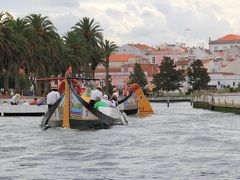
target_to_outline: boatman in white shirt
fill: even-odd
[[[58,90],[57,86],[52,86],[51,88],[51,92],[47,95],[47,99],[48,109],[50,109],[60,97],[60,93],[56,90]]]
[[[103,94],[101,86],[97,86],[96,89],[91,91],[91,95],[89,104],[90,105],[88,106],[93,108],[96,100],[96,97],[99,97],[101,100],[103,98]]]

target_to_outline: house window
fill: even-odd
[[[155,64],[155,57],[152,57],[152,63]]]
[[[218,86],[220,86],[220,81],[218,81]]]
[[[235,86],[235,82],[233,82],[233,86]]]
[[[128,72],[128,68],[124,68],[124,72]]]

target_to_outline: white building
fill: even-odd
[[[233,34],[229,34],[227,35],[226,35],[218,39],[213,41],[211,41],[210,37],[209,40],[209,49],[212,53],[222,51],[226,51],[226,50],[231,48],[234,47],[240,47],[240,35]]]
[[[137,44],[126,44],[121,46],[117,49],[116,54],[131,54],[142,57],[150,63],[152,63],[153,59],[155,59],[154,55],[153,57],[153,52],[155,52],[158,50],[154,48],[144,44],[139,44],[139,43]]]
[[[210,75],[211,80],[208,84],[209,86],[214,87],[218,89],[229,88],[231,87],[234,88],[238,87],[238,85],[240,82],[240,74],[237,74],[225,72],[209,72],[209,77]]]

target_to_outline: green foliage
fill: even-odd
[[[106,80],[105,78],[106,85],[105,92],[109,93],[111,92],[111,88],[112,88],[110,83],[109,82],[107,77],[109,77],[109,58],[112,53],[115,52],[118,47],[114,42],[110,42],[109,40],[106,40],[101,43],[101,48],[103,51],[105,61],[104,59],[102,62],[102,63],[106,69]]]
[[[130,73],[128,83],[138,83],[141,87],[145,87],[147,84],[147,79],[145,74],[142,69],[140,64],[139,63],[135,63],[134,70],[134,71]]]
[[[14,85],[19,84],[21,91],[22,89],[29,90],[29,84],[28,79],[30,72],[33,76],[33,78],[44,77],[49,77],[52,73],[55,77],[59,74],[64,74],[68,66],[72,66],[74,74],[80,72],[83,76],[90,77],[90,76],[94,77],[94,72],[99,64],[103,64],[107,70],[107,74],[109,74],[109,56],[116,50],[117,45],[107,40],[103,41],[103,34],[99,24],[94,21],[96,20],[86,17],[81,19],[72,27],[72,31],[66,33],[63,38],[60,37],[53,24],[47,16],[43,16],[40,14],[31,14],[21,19],[21,18],[14,19],[8,12],[0,12],[0,63],[1,81],[1,87],[4,87],[6,90]],[[24,70],[25,76],[19,79],[17,68],[21,68]],[[108,89],[112,90],[110,82]],[[14,72],[15,77],[10,73]],[[37,83],[33,85],[36,87]]]
[[[188,82],[191,86],[192,84],[192,89],[195,90],[207,89],[208,85],[209,81],[210,83],[210,78],[207,72],[207,69],[205,68],[204,67],[201,60],[197,60],[193,62],[190,68],[188,68]]]
[[[160,68],[160,73],[159,73],[155,75],[154,74],[153,83],[156,85],[155,90],[161,90],[169,92],[169,91],[180,90],[181,85],[182,83],[185,79],[184,71],[182,70],[176,70],[176,66],[174,63],[173,59],[172,59],[169,57],[164,57],[164,59],[161,64],[159,68]]]

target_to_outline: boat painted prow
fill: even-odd
[[[113,125],[120,124],[124,116],[121,112],[114,108],[106,107],[108,108],[102,108],[102,107],[98,110],[91,108],[87,102],[79,96],[72,85],[70,85],[68,90],[65,89],[64,97],[60,101],[57,107],[53,112],[48,114],[48,118],[47,125],[45,122],[45,126],[54,127],[64,127],[76,129],[99,129],[108,128]]]
[[[149,101],[144,94],[141,88],[137,83],[134,83],[130,85],[130,87],[131,91],[130,91],[129,95],[120,101],[118,107],[128,115],[131,115],[136,114],[140,116],[151,115],[149,114],[154,114],[154,112]]]

